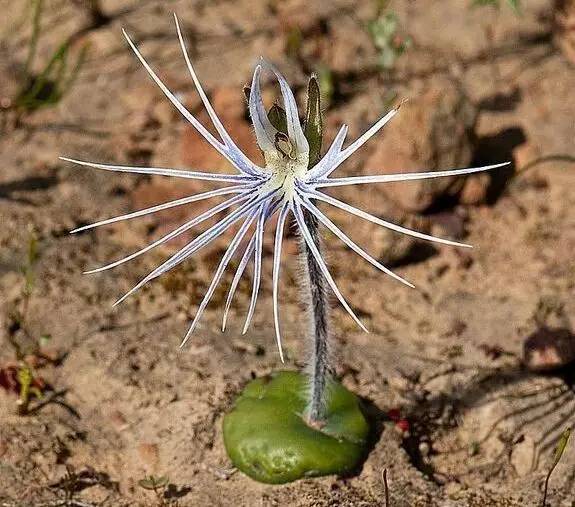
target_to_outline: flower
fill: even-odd
[[[177,18],[174,16],[180,45],[190,74],[210,118],[221,140],[212,135],[182,104],[154,72],[124,30],[124,35],[132,49],[150,76],[170,101],[209,143],[236,169],[237,174],[221,174],[163,168],[147,168],[93,163],[62,157],[60,159],[84,166],[113,171],[158,175],[226,183],[230,185],[74,229],[73,233],[149,214],[212,197],[227,195],[228,199],[187,222],[144,248],[114,262],[87,272],[94,273],[110,269],[133,259],[168,241],[221,212],[235,208],[224,218],[200,234],[150,273],[114,304],[120,303],[148,282],[173,268],[221,235],[235,223],[242,223],[232,239],[217,268],[211,283],[182,342],[182,347],[193,333],[225,270],[246,235],[249,239],[230,287],[224,311],[223,330],[235,291],[247,265],[253,257],[254,271],[251,301],[243,330],[245,334],[254,313],[261,280],[262,248],[265,225],[273,215],[277,215],[273,261],[273,302],[276,337],[280,355],[283,362],[278,310],[278,295],[283,228],[290,212],[324,277],[343,307],[363,330],[367,331],[341,294],[312,238],[304,219],[304,210],[312,215],[351,249],[378,269],[408,286],[415,286],[391,271],[357,245],[334,224],[316,205],[318,200],[381,226],[420,239],[443,244],[468,247],[467,245],[417,232],[376,217],[324,193],[321,189],[339,186],[414,180],[467,174],[500,167],[507,164],[433,172],[333,178],[331,174],[397,114],[399,107],[393,109],[347,147],[343,148],[348,127],[343,125],[325,154],[315,166],[308,170],[309,146],[300,123],[296,101],[285,78],[271,65],[263,60],[257,64],[253,76],[249,99],[249,108],[258,144],[264,155],[264,168],[254,164],[236,145],[223,126],[205,93],[191,64]],[[260,78],[263,71],[271,72],[278,81],[286,114],[287,135],[277,130],[269,120],[261,97]]]

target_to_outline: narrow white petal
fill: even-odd
[[[309,146],[300,123],[297,105],[295,98],[286,80],[276,68],[268,62],[261,60],[265,67],[272,71],[279,82],[280,88],[282,94],[287,123],[288,135],[291,141],[295,143],[295,147],[298,153],[303,154],[309,154]]]
[[[191,336],[198,322],[202,315],[214,292],[228,264],[238,247],[242,239],[245,235],[249,227],[255,218],[255,214],[246,219],[234,237],[221,260],[211,283],[198,309],[195,317],[180,346],[183,347]]]
[[[299,202],[295,201],[291,206],[291,210],[295,217],[299,228],[321,271],[332,290],[342,305],[359,327],[366,332],[368,332],[367,328],[363,325],[359,319],[355,314],[339,290],[332,277],[318,249],[313,240],[305,223]]]
[[[70,233],[75,233],[91,229],[99,226],[106,225],[147,215],[175,207],[218,196],[219,196],[241,192],[247,188],[241,185],[214,190],[186,197],[151,207],[127,214],[100,221],[92,224],[86,225],[70,231]]]
[[[267,206],[264,204],[261,209],[257,224],[255,240],[254,277],[253,275],[252,294],[247,316],[243,327],[242,334],[246,333],[254,313],[260,286],[261,276],[262,253],[264,226],[267,216]]]
[[[230,307],[238,285],[241,278],[249,261],[250,256],[254,253],[256,242],[256,233],[254,233],[251,238],[245,250],[237,269],[231,284],[226,301],[222,322],[222,331],[225,331],[227,323],[227,319]],[[265,218],[266,220],[275,213],[281,204],[281,200],[272,205],[270,209],[266,213]]]
[[[167,176],[189,179],[223,182],[244,182],[257,181],[254,177],[239,175],[231,175],[192,171],[163,168],[135,167],[120,165],[113,165],[89,162],[63,157],[58,157],[62,160],[70,162],[78,165],[116,172],[121,172]]]
[[[85,272],[85,274],[90,274],[99,272],[113,268],[131,260],[170,240],[180,235],[191,228],[210,218],[216,214],[240,202],[249,198],[249,195],[239,195],[225,201],[180,226],[142,249],[137,251],[130,255],[112,263]]]
[[[324,157],[327,161],[332,161],[339,156],[344,142],[348,132],[348,125],[343,124],[340,128],[330,147],[326,153]]]
[[[283,230],[289,209],[287,204],[284,204],[280,211],[276,228],[273,265],[273,273],[272,277],[273,281],[273,302],[274,324],[276,335],[276,340],[280,357],[282,363],[285,363],[282,346],[279,319],[279,307],[278,303],[279,281],[279,277],[281,262],[281,252],[283,236]]]
[[[415,288],[415,286],[384,266],[357,245],[326,216],[304,196],[303,197],[300,202],[308,210],[335,235],[351,249],[378,269],[402,283],[412,288]]]
[[[204,91],[193,67],[189,57],[180,27],[178,19],[174,12],[174,17],[178,36],[183,55],[188,69],[194,83],[197,89],[201,99],[216,129],[227,147],[236,154],[234,158],[239,162],[238,167],[241,171],[252,175],[257,173],[257,167],[240,150],[230,136],[220,120]]]
[[[509,165],[510,162],[496,164],[480,167],[458,169],[441,171],[380,175],[327,179],[320,179],[313,181],[313,186],[318,188],[350,185],[376,183],[382,183],[428,179],[447,176],[456,176],[470,174],[498,168]]]
[[[348,126],[344,124],[340,128],[330,147],[322,159],[311,170],[306,173],[306,181],[311,182],[313,181],[315,187],[315,179],[322,176],[323,172],[331,168],[336,158],[340,153],[348,131]]]
[[[439,238],[415,231],[406,228],[381,219],[327,195],[314,190],[309,189],[307,192],[308,196],[325,202],[364,219],[394,231],[402,233],[412,237],[437,243],[468,248],[472,248],[471,245],[461,243],[450,240]]]
[[[249,105],[250,114],[254,128],[258,145],[263,152],[275,151],[275,136],[278,131],[275,128],[270,122],[262,100],[260,84],[261,65],[257,65],[254,71],[250,90]]]
[[[166,96],[180,112],[212,146],[240,171],[242,170],[236,163],[233,157],[230,156],[230,149],[225,145],[220,142],[194,117],[165,85],[149,65],[130,38],[126,31],[122,29],[124,35],[130,46],[150,76]]]
[[[226,301],[222,322],[222,332],[224,332],[226,328],[228,315],[234,295],[240,280],[247,266],[250,257],[254,251],[255,245],[255,232],[251,238],[245,250],[237,269],[231,284]]]

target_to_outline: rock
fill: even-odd
[[[511,463],[519,477],[524,477],[531,473],[535,456],[535,443],[532,438],[528,436],[524,436],[518,444],[514,445],[511,454]]]
[[[470,176],[466,178],[459,198],[459,203],[467,205],[478,205],[486,202],[489,187],[491,179],[489,174],[485,173],[481,173],[481,174]]]
[[[518,172],[519,172],[528,164],[539,158],[541,154],[539,149],[536,146],[529,142],[525,142],[514,148],[512,153],[513,155],[514,166],[516,167]]]
[[[140,459],[146,467],[148,467],[152,470],[157,470],[159,463],[159,449],[157,444],[153,443],[140,442],[137,447],[138,455]]]
[[[575,360],[575,335],[569,330],[565,328],[556,328],[542,327],[532,334],[525,340],[523,348],[523,360],[525,365],[529,370],[538,372],[555,370],[563,367],[569,364]]]
[[[473,150],[473,130],[476,122],[477,110],[454,83],[448,80],[440,79],[433,81],[422,94],[403,105],[399,114],[392,121],[366,163],[366,174],[373,174],[430,171],[449,169],[468,166],[472,160]],[[449,177],[403,183],[397,182],[382,185],[383,191],[405,210],[419,212],[428,209],[441,198],[457,195],[461,190],[465,179]]]

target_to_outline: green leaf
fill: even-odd
[[[144,489],[154,491],[158,489],[163,488],[167,486],[169,482],[169,478],[166,476],[162,476],[156,477],[151,475],[145,478],[138,481],[138,485]]]
[[[288,134],[287,129],[287,118],[285,110],[280,106],[278,104],[274,104],[268,111],[268,118],[270,122],[278,131],[283,133],[286,135]]]
[[[261,482],[275,484],[290,482],[298,479],[351,472],[365,456],[370,427],[362,411],[359,398],[336,381],[330,384],[325,423],[320,427],[311,427],[303,417],[308,401],[308,378],[299,372],[289,371],[273,372],[270,377],[259,378],[249,383],[236,401],[235,406],[223,419],[223,433],[226,450],[234,466],[250,477]]]
[[[308,84],[308,92],[306,116],[305,121],[304,134],[309,144],[309,160],[308,167],[310,168],[316,165],[320,161],[323,135],[323,128],[321,106],[321,95],[319,82],[316,76],[312,75]]]

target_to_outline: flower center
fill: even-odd
[[[284,199],[291,199],[295,189],[295,182],[299,179],[303,180],[307,171],[308,159],[308,154],[298,154],[293,144],[289,138],[285,133],[278,132],[275,136],[275,150],[264,152],[266,163],[265,168],[271,174],[270,178],[262,188],[263,193],[273,190],[284,193]]]

